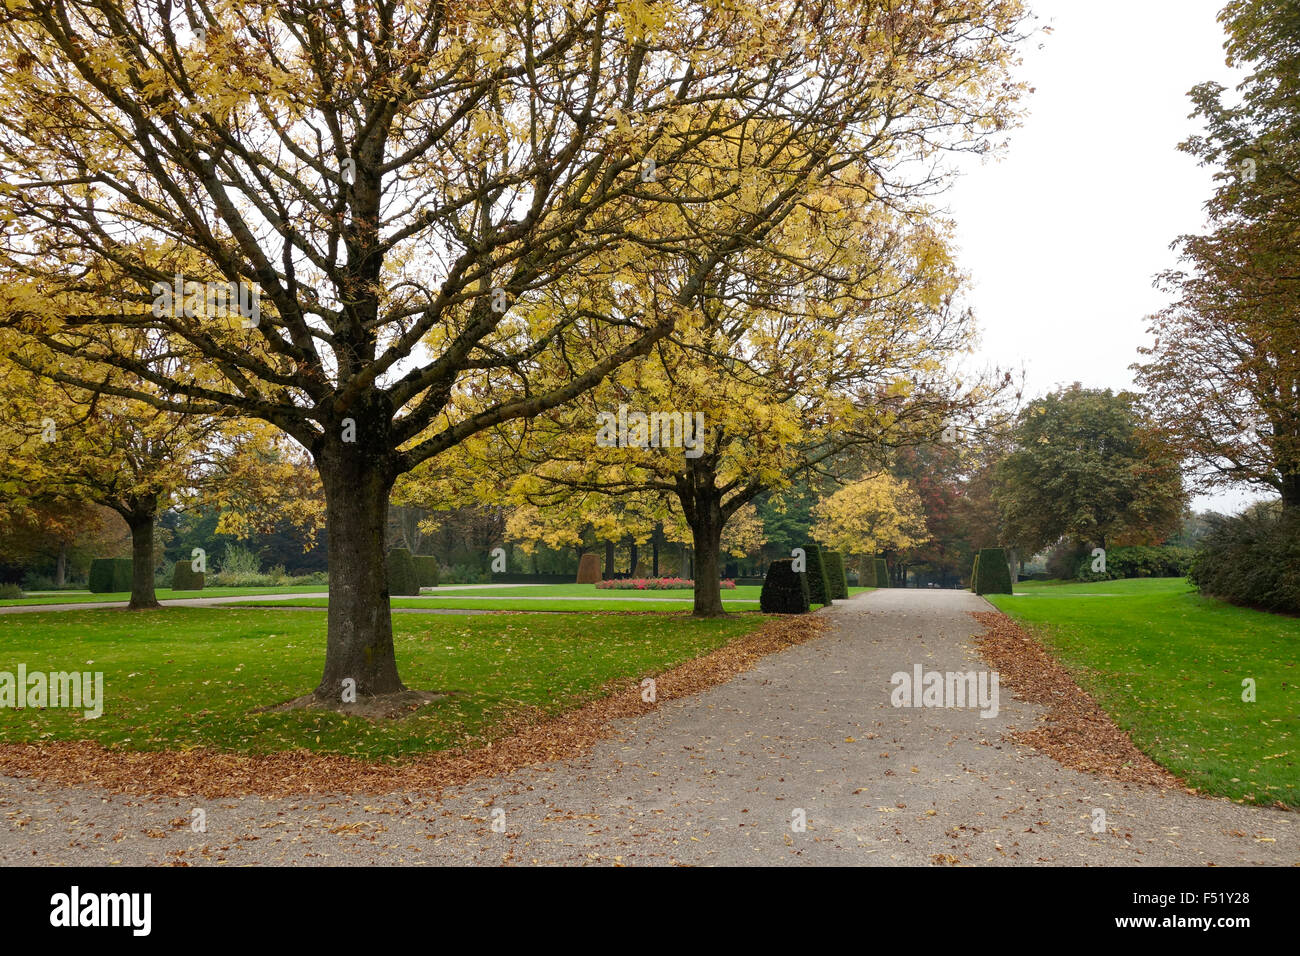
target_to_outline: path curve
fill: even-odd
[[[250,797],[211,800],[132,797],[0,777],[0,862],[349,864],[550,863],[1117,865],[1294,864],[1299,860],[1297,814],[1118,782],[1066,769],[1048,757],[1004,739],[1006,731],[1030,727],[1043,710],[1002,690],[998,717],[982,719],[976,710],[893,708],[890,675],[921,664],[926,671],[987,670],[972,646],[980,625],[969,615],[990,605],[965,591],[879,590],[824,610],[834,625],[824,636],[769,657],[730,682],[696,696],[665,702],[651,714],[618,723],[617,732],[581,758],[474,782],[441,797],[425,793],[273,799]],[[188,826],[195,808],[206,810],[207,833],[193,833]],[[1106,813],[1107,831],[1097,835],[1090,826],[1098,809]],[[802,833],[790,825],[805,816]]]

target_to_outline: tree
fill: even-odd
[[[873,557],[883,552],[912,548],[922,543],[927,535],[921,499],[912,488],[883,471],[844,486],[815,506],[814,513],[817,519],[811,530],[812,537],[829,548],[844,554]]]
[[[1067,536],[1106,547],[1109,540],[1122,534],[1160,541],[1178,527],[1185,501],[1178,454],[1159,440],[1154,430],[1135,407],[1132,394],[1082,388],[1077,384],[1027,404],[1012,433],[1013,449],[996,467],[996,494],[1007,539],[1036,552]]]
[[[0,22],[10,68],[0,78],[10,115],[0,134],[0,163],[9,186],[0,200],[11,238],[2,261],[30,283],[5,289],[4,319],[51,349],[127,370],[158,388],[129,395],[186,415],[229,409],[276,424],[312,453],[326,496],[331,584],[325,664],[316,699],[334,703],[345,678],[364,696],[402,691],[393,645],[383,554],[388,495],[396,478],[490,426],[544,413],[575,398],[670,333],[680,308],[698,297],[721,268],[795,210],[816,174],[831,175],[869,154],[878,158],[879,194],[888,196],[895,161],[932,153],[936,130],[989,130],[1002,125],[1018,90],[1005,77],[1023,13],[1020,0],[797,6],[774,2],[722,5],[694,0],[546,0],[525,4],[378,4],[333,8],[290,3],[174,7],[121,0],[16,0]],[[543,302],[545,290],[599,253],[617,260],[616,283],[683,260],[660,298],[598,310]],[[214,321],[186,289],[185,308],[148,308],[172,281],[238,286],[243,322]],[[117,347],[105,329],[146,329],[211,377],[176,376]],[[535,387],[538,365],[563,359],[580,343],[585,358],[563,382]],[[120,309],[88,313],[65,301],[89,282],[118,298]],[[122,232],[151,245],[151,257],[121,242]],[[189,264],[193,275],[157,263]]]
[[[1190,138],[1180,148],[1216,170],[1217,190],[1207,205],[1212,228],[1207,234],[1180,237],[1181,267],[1164,273],[1159,280],[1175,301],[1151,319],[1152,345],[1139,351],[1149,360],[1135,367],[1151,415],[1194,467],[1201,487],[1252,485],[1277,492],[1286,507],[1300,507],[1300,245],[1296,240],[1300,215],[1300,9],[1292,0],[1234,0],[1223,9],[1229,64],[1250,71],[1230,103],[1222,86],[1207,82],[1191,91],[1196,113],[1205,122],[1205,135]]]
[[[847,171],[838,181],[809,194],[803,208],[772,230],[769,240],[729,265],[648,357],[631,362],[567,407],[473,443],[465,465],[484,475],[519,474],[510,494],[544,510],[563,509],[562,528],[574,528],[574,507],[589,509],[589,519],[621,528],[620,511],[599,498],[666,497],[690,529],[696,568],[694,613],[699,617],[724,614],[719,587],[723,541],[730,521],[766,492],[784,487],[801,474],[856,468],[851,449],[938,436],[952,411],[972,406],[1003,386],[981,382],[966,386],[947,373],[949,361],[971,341],[971,317],[951,304],[958,279],[938,226],[920,226],[870,203],[861,172]],[[601,293],[577,278],[568,294],[597,300]],[[652,300],[659,293],[651,281],[635,297]]]

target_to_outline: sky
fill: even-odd
[[[972,278],[968,296],[981,330],[980,356],[991,365],[1026,369],[1026,398],[1078,381],[1089,387],[1129,388],[1138,347],[1148,342],[1145,318],[1168,301],[1151,283],[1159,272],[1177,262],[1170,245],[1180,234],[1202,230],[1205,203],[1212,191],[1211,173],[1176,147],[1198,129],[1186,92],[1207,79],[1235,87],[1237,79],[1224,62],[1222,26],[1215,20],[1223,0],[1030,0],[1039,23],[1053,28],[1026,43],[1018,76],[1035,89],[1023,102],[1028,112],[999,157],[983,160],[969,156],[945,204],[956,220],[960,263]],[[1259,494],[1230,492],[1195,498],[1194,507],[1233,511]]]

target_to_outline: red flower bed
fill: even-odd
[[[628,590],[689,590],[694,588],[694,581],[689,579],[675,578],[628,578],[595,582],[598,589]],[[734,589],[736,585],[734,580],[725,579],[720,582],[721,589]]]

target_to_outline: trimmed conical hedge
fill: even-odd
[[[888,564],[885,558],[876,558],[874,561],[875,575],[875,588],[889,588],[891,584],[889,576]]]
[[[131,558],[101,558],[92,560],[89,575],[88,589],[93,593],[116,593],[132,591],[133,563]]]
[[[205,573],[193,571],[192,562],[188,560],[182,560],[175,563],[171,587],[173,591],[194,590],[203,590],[205,583]]]
[[[420,587],[437,587],[440,579],[440,571],[437,557],[429,555],[413,555],[412,559],[415,567],[417,582]]]
[[[825,552],[823,556],[831,589],[831,598],[836,599],[848,599],[848,588],[842,556],[839,552]]]
[[[419,584],[415,564],[409,549],[399,548],[388,551],[387,560],[388,591],[391,596],[416,596],[420,595]]]
[[[806,614],[810,609],[808,574],[793,571],[793,559],[787,558],[775,561],[769,566],[760,595],[760,609],[763,613]]]
[[[832,591],[822,551],[818,545],[810,543],[803,545],[806,557],[806,570],[810,602],[822,605],[830,605],[832,601]]]
[[[976,593],[982,595],[991,593],[1004,594],[1014,593],[1011,580],[1010,569],[1005,550],[1001,548],[982,549],[978,557],[975,572]]]

